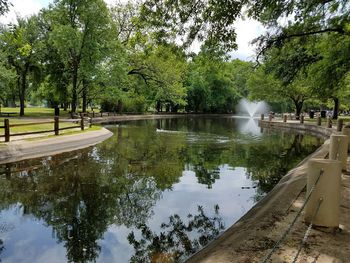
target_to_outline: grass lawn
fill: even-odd
[[[27,107],[29,108],[25,108],[24,113],[25,114],[24,117],[31,117],[35,118],[40,117],[53,117],[54,115],[54,110],[53,108],[33,107]],[[1,112],[14,112],[18,114],[14,117],[19,117],[20,108],[18,107],[1,107]],[[63,109],[60,109],[60,117],[69,117],[69,111],[63,111]],[[99,109],[95,109],[96,114],[97,113],[100,112]],[[78,109],[77,112],[80,112],[81,110],[82,109]]]
[[[41,124],[35,125],[21,126],[15,127],[11,127],[11,125],[17,124],[34,123],[40,123],[41,121],[26,120],[16,119],[10,119],[9,122],[10,124],[10,134],[22,133],[27,132],[34,132],[48,130],[53,130],[54,128],[54,123]],[[60,122],[59,127],[63,128],[71,126],[76,126],[80,124],[78,123],[64,122]],[[0,135],[4,135],[4,129],[0,129]],[[3,119],[0,119],[0,126],[3,126]]]
[[[39,108],[25,108],[24,113],[25,114],[24,117],[34,117],[32,118],[39,117],[47,117],[54,116],[54,109],[52,108],[41,108],[37,107]],[[16,117],[19,117],[20,108],[18,107],[2,107],[1,110],[1,112],[13,112],[17,113]],[[62,117],[67,117],[69,116],[68,111],[66,111],[60,110],[60,115],[62,115]]]
[[[4,120],[5,118],[9,119],[10,126],[15,124],[36,123],[44,122],[49,121],[53,121],[54,109],[48,108],[25,108],[25,118],[15,117],[0,117],[0,126],[4,126]],[[30,125],[14,127],[10,127],[10,134],[44,131],[54,129],[54,123],[46,123],[44,124]],[[61,134],[68,134],[84,132],[78,128],[65,130],[58,132]],[[60,122],[59,127],[62,128],[73,126],[79,126],[81,123],[65,122]],[[1,110],[3,112],[16,112],[19,116],[19,108],[14,108],[2,107]],[[60,118],[68,117],[70,113],[60,110]],[[88,129],[86,126],[86,130],[97,130],[102,128],[95,125]],[[4,135],[4,129],[0,127],[0,135]],[[39,137],[47,137],[47,134],[43,134]],[[45,120],[41,120],[40,117],[45,118]],[[0,140],[3,141],[3,137]]]
[[[70,130],[66,130],[60,131],[60,135],[69,135],[83,133],[90,131],[95,131],[103,129],[101,125],[93,125],[92,127],[88,128],[86,127],[84,131],[74,129]],[[53,138],[58,136],[52,135],[43,135],[42,137],[32,138],[25,139],[28,141],[32,141],[39,140],[45,138]]]

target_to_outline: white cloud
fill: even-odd
[[[256,38],[260,35],[264,33],[266,29],[262,26],[262,24],[255,20],[251,19],[245,19],[243,20],[241,19],[236,22],[235,27],[236,27],[237,39],[238,48],[237,50],[232,52],[231,54],[232,58],[237,58],[245,60],[254,60],[254,53],[255,47],[251,43],[252,40]]]
[[[38,13],[41,8],[43,7],[42,3],[41,3],[36,0],[11,0],[9,1],[12,5],[8,13],[0,18],[0,22],[6,24],[10,23],[14,23],[16,22],[16,18],[17,16],[24,17],[34,14]]]

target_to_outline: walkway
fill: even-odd
[[[88,147],[96,144],[108,138],[114,134],[106,129],[102,128],[101,130],[93,131],[89,131],[82,133],[74,134],[35,140],[36,141],[27,141],[25,140],[13,141],[6,143],[0,143],[0,165],[6,163],[12,162],[51,155],[80,149]]]

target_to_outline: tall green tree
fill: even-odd
[[[307,42],[315,44],[318,42],[328,42],[324,46],[320,45],[316,46],[318,55],[318,59],[312,59],[307,62],[310,66],[315,63],[318,65],[311,68],[318,68],[311,73],[317,75],[322,75],[322,78],[317,77],[318,81],[314,81],[313,91],[321,97],[332,98],[334,102],[333,118],[337,118],[339,106],[339,88],[343,79],[349,68],[348,64],[346,39],[350,38],[350,17],[348,12],[350,5],[349,1],[339,1],[335,0],[325,1],[321,1],[313,0],[309,1],[301,0],[293,1],[289,0],[280,2],[264,0],[265,1],[248,1],[248,13],[268,27],[267,33],[255,40],[259,45],[258,59],[264,57],[271,49],[276,48],[280,49],[285,46],[297,45],[299,49],[304,49],[301,53],[312,55],[316,50],[309,45],[305,51],[303,43]],[[294,72],[296,72],[301,68],[294,64]],[[331,60],[326,59],[333,53]],[[281,20],[288,21],[281,24]],[[334,52],[329,52],[328,48]],[[338,45],[341,41],[343,44]],[[304,63],[305,61],[298,61]]]
[[[78,104],[79,86],[84,80],[86,84],[88,76],[91,77],[91,71],[99,59],[104,47],[106,34],[109,28],[109,14],[104,0],[82,0],[78,1],[66,0],[56,0],[51,8],[53,21],[50,36],[50,40],[53,46],[57,49],[60,56],[66,67],[70,70],[71,88],[71,108],[72,112],[76,112]],[[81,90],[82,92],[86,87],[84,84]]]
[[[190,64],[187,81],[188,91],[188,103],[187,110],[197,112],[220,112],[222,113],[233,112],[238,101],[245,92],[240,93],[239,89],[241,89],[240,84],[238,69],[240,67],[237,62],[227,62],[225,57],[221,50],[216,50],[204,48],[197,56],[195,56]]]
[[[230,50],[236,48],[236,36],[235,29],[233,24],[240,15],[244,2],[232,0],[222,1],[207,0],[191,1],[184,1],[180,0],[172,1],[167,1],[145,0],[141,9],[141,19],[147,22],[154,30],[156,38],[159,42],[174,42],[176,36],[181,40],[183,48],[189,47],[194,40],[203,41],[205,46],[216,47],[221,46],[226,50]]]
[[[39,30],[36,16],[33,16],[27,19],[17,18],[17,24],[11,24],[1,36],[1,48],[6,55],[8,65],[14,69],[16,73],[16,80],[18,93],[20,104],[20,116],[24,116],[25,100],[26,100],[29,86],[28,79],[30,75],[33,77],[34,82],[38,80],[40,76],[41,60],[41,51],[42,47],[41,42],[41,36]],[[29,84],[32,86],[33,82]]]
[[[134,57],[131,70],[128,73],[128,75],[135,75],[142,79],[147,88],[146,92],[149,100],[154,104],[157,111],[162,111],[162,108],[165,106],[166,111],[170,111],[177,112],[179,108],[183,107],[187,104],[185,100],[186,94],[186,88],[184,85],[184,78],[187,66],[185,57],[182,51],[171,45],[160,46],[147,50],[138,56]]]
[[[313,84],[313,93],[320,99],[328,98],[333,100],[333,119],[337,119],[340,106],[340,101],[347,96],[345,81],[350,71],[350,36],[334,34],[329,34],[319,38],[317,45],[321,59],[312,65],[311,64],[310,71],[311,81]]]

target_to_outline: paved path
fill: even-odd
[[[0,144],[0,164],[18,161],[26,159],[41,157],[75,150],[85,148],[96,144],[110,137],[113,133],[103,127],[101,130],[93,131],[87,131],[83,133],[68,135],[61,136],[33,141],[24,141],[26,140],[14,141]]]

